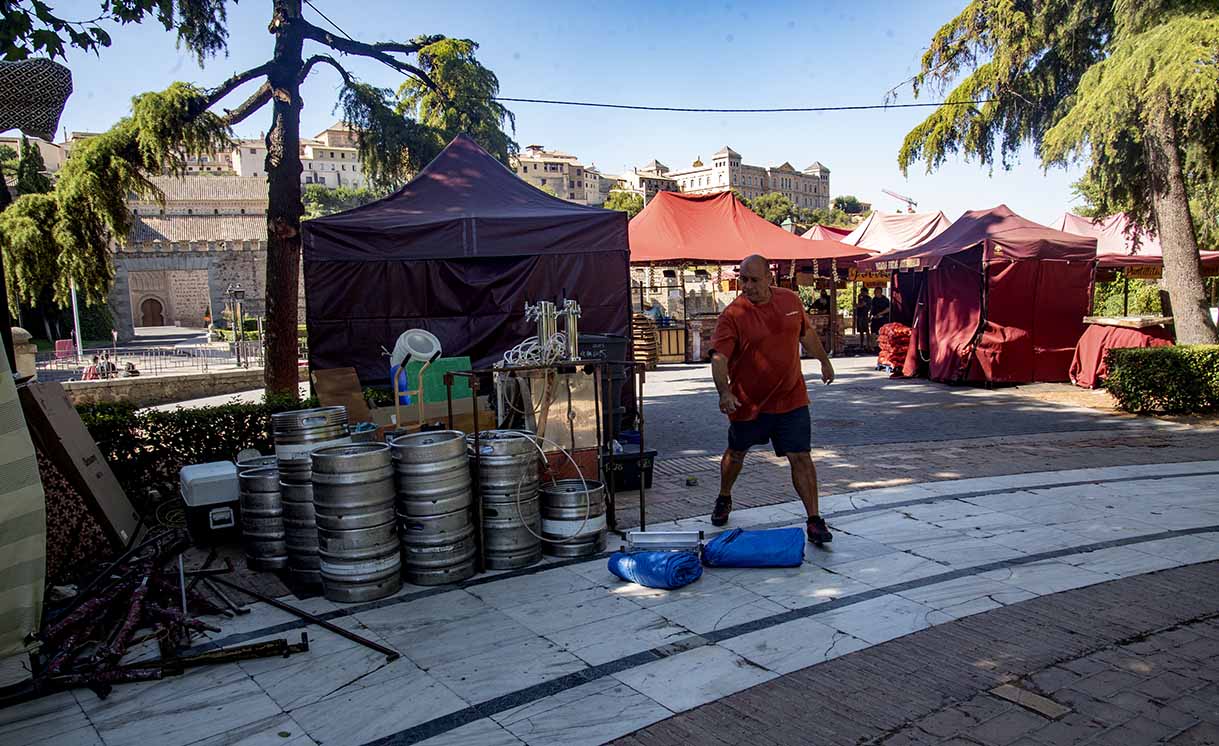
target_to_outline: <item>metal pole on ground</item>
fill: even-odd
[[[78,357],[83,354],[83,348],[80,327],[77,292],[76,286],[74,280],[70,284],[70,289],[74,326],[73,328],[77,354]]]

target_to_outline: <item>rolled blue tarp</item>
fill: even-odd
[[[702,568],[697,555],[693,552],[651,551],[631,552],[633,553],[616,552],[609,557],[608,566],[610,572],[621,579],[651,588],[668,589],[676,589],[689,584],[701,577]]]
[[[745,568],[772,567],[793,567],[803,564],[805,544],[805,531],[798,527],[764,530],[752,530],[734,529],[721,534],[705,544],[703,551],[703,563],[710,567]]]

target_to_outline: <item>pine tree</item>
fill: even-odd
[[[1046,167],[1086,162],[1089,193],[1102,213],[1127,212],[1135,224],[1157,232],[1164,250],[1164,280],[1172,301],[1177,338],[1180,343],[1216,343],[1216,329],[1210,318],[1200,270],[1197,235],[1191,214],[1188,184],[1212,181],[1219,160],[1219,13],[1213,0],[1035,0],[1028,2],[976,0],[938,31],[923,58],[921,72],[911,80],[916,96],[925,88],[947,93],[946,103],[908,134],[897,158],[904,172],[916,160],[924,160],[931,171],[955,153],[1009,168],[1021,147],[1030,143]]]

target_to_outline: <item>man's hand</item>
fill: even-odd
[[[835,373],[831,362],[827,359],[821,361],[821,377],[823,382],[828,385],[834,381],[835,377]]]
[[[736,396],[730,391],[726,391],[720,395],[720,400],[719,407],[722,412],[729,415],[733,414],[739,407],[740,403]]]

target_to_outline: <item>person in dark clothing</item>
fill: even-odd
[[[854,307],[855,332],[860,338],[861,346],[865,349],[870,349],[869,338],[869,318],[871,307],[866,289],[861,289]]]
[[[813,314],[828,314],[830,310],[831,299],[830,299],[828,290],[822,290],[820,296],[814,300],[811,310]]]
[[[880,328],[889,322],[890,308],[891,305],[889,300],[884,294],[882,288],[878,287],[874,289],[874,295],[871,301],[870,309],[871,321],[871,333],[874,335],[878,334]]]

